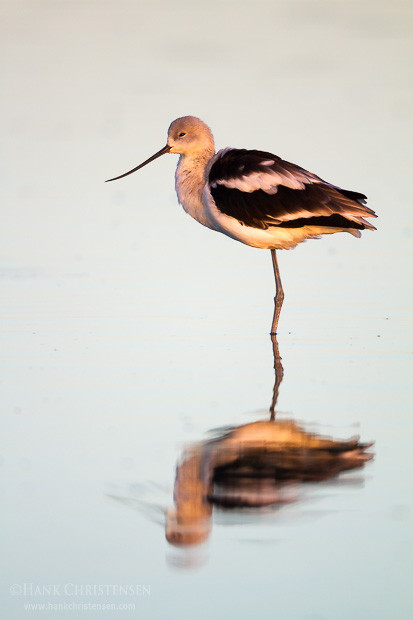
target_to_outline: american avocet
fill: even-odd
[[[314,174],[271,153],[257,150],[226,148],[215,153],[214,139],[210,128],[197,117],[186,116],[174,120],[169,127],[167,145],[141,164],[129,171],[108,181],[119,179],[131,174],[165,153],[176,153],[180,155],[175,177],[176,190],[179,202],[187,212],[201,224],[251,246],[271,250],[276,286],[275,306],[271,334],[276,333],[279,316],[284,297],[276,255],[276,249],[289,249],[308,238],[317,238],[321,235],[347,231],[358,238],[363,229],[376,230],[364,217],[376,217],[375,212],[365,206],[366,196],[360,193],[342,189],[323,180]]]

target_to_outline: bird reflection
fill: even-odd
[[[292,501],[291,489],[293,483],[324,480],[334,477],[343,471],[362,467],[373,455],[367,451],[372,443],[360,443],[357,436],[344,441],[318,435],[305,430],[293,420],[276,420],[276,407],[280,386],[283,376],[283,368],[276,337],[272,335],[275,377],[272,402],[269,409],[270,417],[269,421],[259,421],[231,428],[215,438],[189,446],[183,453],[177,466],[174,490],[174,507],[168,510],[166,516],[166,538],[172,544],[185,546],[200,543],[207,539],[211,529],[213,506],[229,508],[260,508],[266,506],[281,506]]]
[[[269,411],[270,411],[270,420],[273,421],[275,420],[275,409],[278,398],[279,392],[279,388],[284,375],[284,371],[281,358],[279,352],[277,336],[275,334],[271,334],[271,338],[273,350],[274,367],[275,375],[275,379],[273,391],[273,396]]]

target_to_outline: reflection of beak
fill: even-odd
[[[141,164],[129,171],[116,177],[109,179],[104,182],[107,182],[119,179],[124,177],[138,170],[157,158],[166,153],[170,151],[172,147],[168,145],[167,145]]]

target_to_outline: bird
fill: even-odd
[[[166,145],[147,160],[125,173],[107,180],[109,182],[124,178],[165,154],[180,154],[175,176],[175,187],[178,199],[184,210],[201,224],[252,247],[271,250],[276,292],[274,300],[274,312],[270,334],[275,335],[284,298],[276,251],[282,249],[291,249],[307,239],[318,238],[322,235],[346,231],[358,238],[362,229],[377,230],[366,218],[377,217],[376,213],[366,206],[367,197],[362,193],[343,189],[326,181],[301,167],[267,151],[227,147],[215,152],[214,136],[208,125],[195,116],[184,116],[174,120],[169,126]]]

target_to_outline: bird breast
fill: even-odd
[[[204,188],[206,183],[205,174],[206,166],[208,162],[203,158],[192,158],[181,156],[178,163],[175,178],[175,186],[179,202],[187,213],[201,224],[209,228],[214,228],[213,223],[205,208],[202,197]]]

